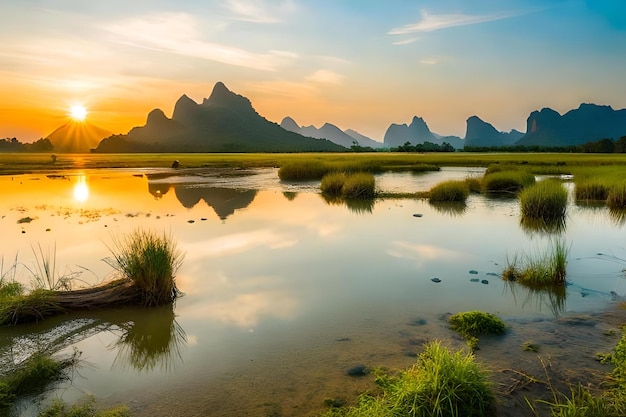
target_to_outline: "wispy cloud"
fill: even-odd
[[[434,65],[438,63],[439,62],[438,59],[431,57],[427,58],[425,58],[421,60],[420,59],[420,63],[428,65]]]
[[[412,38],[406,39],[393,42],[393,45],[399,45],[397,46],[403,45],[407,45],[415,42],[420,38],[414,37]]]
[[[509,18],[523,14],[522,12],[514,11],[500,12],[489,14],[478,15],[458,14],[431,14],[426,11],[422,11],[420,20],[414,23],[391,29],[387,34],[394,35],[404,35],[422,32],[429,32],[452,27],[471,25],[500,20]]]
[[[105,26],[104,29],[113,35],[113,40],[120,43],[134,46],[140,48],[209,60],[226,64],[256,69],[266,71],[275,71],[281,64],[294,59],[295,54],[285,51],[268,51],[264,53],[257,53],[233,46],[208,41],[204,39],[198,27],[198,23],[194,17],[185,13],[160,13],[138,18],[129,19]]]
[[[318,70],[306,78],[307,80],[319,83],[330,84],[340,84],[344,77],[341,75],[332,71],[326,70]]]
[[[234,19],[242,21],[258,23],[276,23],[281,21],[280,14],[286,10],[293,8],[291,1],[272,2],[268,2],[261,0],[227,0],[224,4],[227,9],[232,13]]]

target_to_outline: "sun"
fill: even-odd
[[[84,121],[88,113],[85,107],[81,105],[72,105],[70,108],[69,115],[73,120],[78,121]]]

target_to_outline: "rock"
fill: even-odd
[[[415,213],[414,215],[413,213],[413,217],[417,217],[418,218],[423,216],[423,215],[419,213]]]
[[[472,278],[471,277],[470,282],[479,282],[479,279],[477,278]]]
[[[489,284],[489,281],[485,279],[484,279],[480,281],[482,282],[481,283],[486,285]]]
[[[440,283],[441,281],[441,279],[436,277],[434,278],[432,278],[431,281],[436,283]]]
[[[191,223],[195,223],[195,221],[193,220],[188,220],[187,222],[191,224]]]
[[[364,365],[360,364],[352,367],[347,370],[346,373],[349,376],[355,377],[359,377],[367,375],[369,373],[369,369]]]
[[[473,274],[474,275],[478,274],[478,271],[474,270],[471,270],[470,269],[469,274]]]

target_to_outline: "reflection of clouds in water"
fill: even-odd
[[[451,250],[439,247],[433,245],[417,244],[405,241],[393,241],[393,247],[387,250],[387,254],[393,257],[404,259],[419,260],[442,260],[440,259],[457,260],[462,259],[465,255],[461,252]]]
[[[186,252],[186,261],[196,260],[209,257],[220,257],[241,254],[258,247],[268,247],[272,249],[277,249],[295,246],[299,241],[295,238],[284,234],[280,234],[268,229],[262,229],[244,233],[237,233],[218,237],[211,239],[193,243],[186,243],[182,249]]]
[[[208,302],[197,303],[179,306],[179,313],[188,318],[212,319],[218,322],[249,329],[254,327],[264,317],[269,317],[290,320],[295,318],[299,309],[299,302],[289,290],[280,287],[284,286],[283,280],[278,277],[264,276],[256,276],[233,280],[221,271],[213,276],[211,282],[201,281],[198,274],[181,276],[181,286],[195,290],[192,295]]]

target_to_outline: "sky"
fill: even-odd
[[[409,123],[414,116],[421,116],[436,134],[465,136],[465,120],[475,114],[502,131],[525,130],[529,112],[549,106],[562,114],[583,102],[610,105],[615,109],[626,108],[626,0],[138,0],[3,0],[0,4],[0,138],[16,137],[23,142],[37,141],[68,121],[69,110],[74,104],[86,107],[88,121],[114,133],[127,133],[132,127],[144,125],[148,111],[160,107],[170,118],[177,99],[184,94],[199,102],[210,94],[215,83],[221,80],[230,90],[249,98],[258,113],[277,124],[287,115],[303,126],[331,123],[343,129],[352,129],[381,142],[390,123]]]

